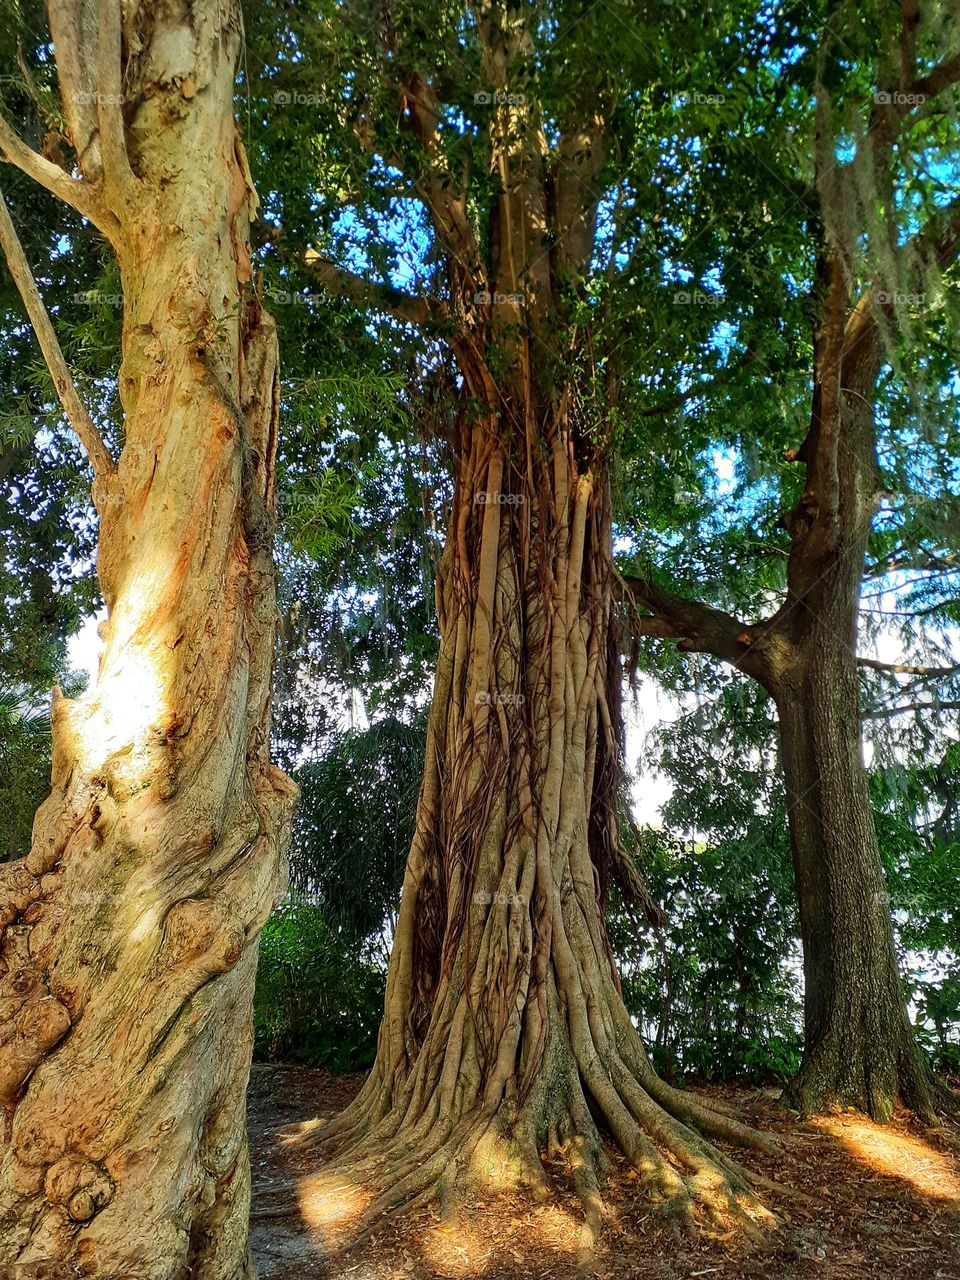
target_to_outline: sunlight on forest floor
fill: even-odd
[[[362,1214],[371,1197],[370,1192],[344,1180],[335,1173],[306,1177],[299,1182],[297,1192],[300,1214],[305,1224],[320,1237],[328,1250],[341,1247],[351,1226]]]
[[[343,1172],[321,1169],[314,1154],[282,1137],[310,1115],[327,1119],[352,1100],[361,1077],[336,1077],[303,1067],[256,1065],[250,1082],[255,1252],[263,1280],[587,1280],[867,1280],[960,1280],[960,1130],[948,1121],[939,1134],[912,1125],[905,1114],[884,1128],[851,1111],[797,1123],[769,1093],[743,1093],[730,1086],[701,1089],[701,1094],[737,1107],[749,1122],[792,1139],[773,1162],[764,1156],[747,1157],[752,1168],[808,1195],[802,1199],[771,1197],[770,1205],[782,1216],[783,1229],[758,1246],[735,1230],[715,1232],[702,1223],[693,1236],[682,1235],[646,1197],[629,1162],[611,1150],[610,1178],[604,1188],[604,1225],[595,1257],[585,1272],[580,1252],[581,1210],[562,1162],[547,1162],[554,1199],[542,1204],[515,1193],[501,1192],[465,1203],[456,1222],[441,1223],[437,1205],[427,1205],[387,1222],[353,1250],[370,1191]]]
[[[532,1239],[552,1254],[575,1254],[579,1246],[581,1223],[575,1216],[558,1206],[538,1206],[516,1217],[517,1200],[501,1202],[498,1198],[486,1203],[482,1209],[454,1225],[437,1225],[424,1231],[420,1239],[420,1247],[426,1261],[445,1276],[469,1276],[482,1274],[495,1262],[521,1264]]]
[[[903,1179],[924,1196],[955,1203],[960,1207],[960,1181],[955,1170],[955,1162],[944,1152],[920,1138],[894,1128],[881,1128],[860,1117],[827,1116],[812,1122],[816,1128],[830,1134],[852,1155],[878,1173]]]

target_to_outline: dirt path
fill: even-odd
[[[770,1095],[714,1090],[741,1106],[750,1122],[793,1138],[778,1169],[751,1161],[756,1170],[816,1197],[815,1204],[765,1197],[785,1221],[781,1235],[762,1250],[750,1247],[737,1234],[680,1239],[637,1191],[634,1172],[617,1160],[605,1194],[608,1207],[606,1228],[592,1273],[602,1280],[741,1280],[755,1277],[800,1280],[960,1280],[960,1134],[954,1129],[937,1138],[898,1122],[884,1130],[853,1113],[831,1116],[797,1127],[777,1109]],[[338,1250],[349,1240],[351,1221],[363,1208],[363,1190],[318,1168],[313,1158],[283,1145],[277,1130],[305,1119],[334,1113],[352,1097],[360,1080],[297,1067],[258,1065],[253,1068],[249,1095],[253,1201],[253,1244],[262,1280],[508,1280],[584,1280],[577,1266],[579,1210],[557,1169],[557,1202],[546,1207],[499,1198],[473,1207],[456,1228],[444,1229],[428,1209],[387,1225],[361,1251],[343,1256]]]

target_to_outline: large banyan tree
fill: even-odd
[[[736,1120],[666,1085],[655,1073],[624,1005],[603,919],[610,875],[630,879],[616,824],[621,680],[614,612],[610,469],[616,445],[616,383],[601,352],[604,318],[620,286],[627,290],[642,169],[626,179],[647,97],[663,100],[664,50],[691,37],[660,24],[659,7],[484,3],[323,3],[319,18],[290,31],[286,9],[268,15],[266,42],[286,37],[292,57],[269,85],[275,133],[289,135],[288,153],[310,154],[309,135],[326,136],[323,161],[340,174],[344,202],[357,207],[316,228],[302,263],[325,288],[358,306],[393,317],[429,353],[441,348],[454,361],[457,404],[449,440],[455,486],[436,589],[440,645],[419,803],[394,944],[376,1063],[358,1099],[328,1127],[311,1127],[303,1137],[378,1187],[368,1214],[437,1195],[449,1206],[476,1183],[545,1188],[542,1153],[567,1152],[592,1233],[598,1222],[602,1127],[636,1165],[649,1192],[688,1216],[696,1203],[741,1216],[750,1200],[746,1175],[709,1140],[764,1144]],[[287,252],[310,227],[284,224],[276,236]]]

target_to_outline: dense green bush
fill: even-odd
[[[423,716],[409,723],[387,716],[363,731],[349,731],[336,737],[321,757],[300,767],[295,775],[302,794],[294,822],[291,859],[291,893],[295,899],[318,904],[332,927],[354,945],[380,949],[386,958],[387,943],[394,929],[405,865],[411,843],[426,740],[426,725]]]
[[[385,976],[383,968],[363,954],[363,950],[332,929],[318,906],[283,904],[262,930],[254,1012],[256,1057],[260,1060],[292,1060],[341,1072],[365,1069],[372,1063],[383,1002]]]
[[[645,831],[639,856],[651,896],[664,910],[665,923],[659,931],[637,925],[617,900],[611,904],[607,927],[622,976],[625,1003],[642,1031],[657,1070],[670,1080],[690,1076],[712,1080],[744,1075],[758,1083],[789,1078],[800,1062],[802,1013],[792,904],[789,893],[789,873],[782,860],[785,850],[759,843],[714,847],[673,839],[661,832]]]
[[[0,693],[0,776],[4,785],[0,786],[0,861],[25,856],[29,851],[32,826],[36,809],[48,793],[51,765],[51,746],[47,705],[39,708],[28,690],[15,688]]]
[[[361,1070],[372,1063],[383,1004],[386,964],[412,831],[425,739],[425,723],[386,718],[362,732],[350,731],[335,738],[322,756],[295,771],[302,795],[294,825],[291,859],[291,901],[277,911],[263,930],[255,1002],[256,1053],[260,1058],[291,1059],[337,1071]]]

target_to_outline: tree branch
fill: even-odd
[[[735,617],[704,603],[674,594],[654,585],[649,576],[642,578],[621,574],[621,579],[633,607],[630,617],[630,629],[634,635],[678,639],[679,651],[708,653],[753,677],[769,689],[773,672],[766,658],[755,645],[763,639],[763,629],[748,625]],[[651,611],[652,617],[635,612],[638,604]]]
[[[907,253],[913,255],[919,266],[932,262],[942,270],[949,266],[960,254],[960,196],[932,214],[921,232],[908,241],[905,247]]]
[[[448,315],[446,305],[437,298],[417,297],[382,282],[371,281],[358,274],[341,267],[308,248],[305,255],[305,263],[308,269],[328,291],[337,296],[349,300],[361,309],[383,311],[404,322],[425,327],[440,327]]]
[[[133,192],[135,180],[127,152],[124,122],[121,67],[122,49],[121,26],[121,7],[117,0],[99,0],[96,57],[96,109],[103,166],[103,183],[109,193],[114,193],[125,205]]]
[[[630,619],[630,631],[636,637],[678,640],[684,639],[684,633],[678,626],[670,624],[666,619],[653,615],[643,615],[636,613],[632,613]],[[629,583],[630,579],[624,579]]]
[[[926,75],[914,81],[911,92],[916,95],[921,95],[925,98],[933,97],[960,81],[960,53],[955,53],[945,58]]]
[[[87,4],[81,5],[72,0],[47,0],[48,23],[55,51],[62,110],[67,124],[67,132],[76,154],[79,169],[90,183],[98,183],[102,177],[102,163],[96,106],[95,81],[96,14]]]
[[[892,707],[874,709],[865,711],[863,715],[865,719],[888,718],[913,712],[955,710],[960,709],[960,701],[945,701],[933,700],[926,702],[912,702]]]
[[[0,240],[12,278],[18,289],[42,351],[69,424],[79,439],[90,460],[96,478],[108,476],[117,470],[112,457],[80,399],[46,309],[13,224],[5,199],[0,191]]]
[[[556,233],[555,254],[562,271],[573,273],[583,272],[595,248],[597,216],[600,198],[595,188],[605,157],[605,140],[610,117],[610,103],[603,109],[594,103],[578,103],[577,126],[567,126],[561,131],[553,172]]]
[[[0,115],[0,155],[94,224],[112,243],[116,243],[119,231],[119,222],[103,205],[96,190],[85,180],[72,178],[61,168],[27,146]]]
[[[857,660],[857,665],[884,673],[901,674],[940,678],[946,678],[960,673],[960,664],[947,667],[934,667],[918,665],[887,663],[858,655]]]
[[[901,250],[911,275],[911,282],[919,289],[923,284],[924,267],[934,265],[942,271],[949,267],[960,255],[960,197],[933,213],[923,228],[906,243]],[[850,311],[844,328],[843,341],[844,359],[876,332],[878,313],[891,314],[894,302],[889,297],[881,303],[877,297],[884,291],[871,288],[864,291]]]
[[[444,167],[439,130],[439,113],[432,87],[418,74],[414,74],[403,86],[403,119],[417,141],[423,168],[418,172],[412,170],[410,164],[397,157],[397,165],[409,178],[431,217],[436,237],[448,256],[449,265],[456,266],[463,280],[452,282],[452,296],[457,297],[458,286],[470,293],[485,288],[485,281],[481,253],[469,221],[466,191],[460,191]]]

